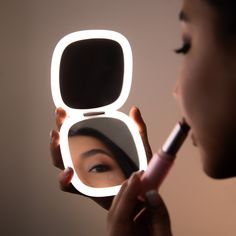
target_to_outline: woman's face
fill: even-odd
[[[91,187],[101,188],[102,187],[111,187],[117,185],[119,185],[126,179],[114,156],[105,144],[98,139],[90,136],[85,136],[79,135],[77,136],[73,136],[69,138],[69,146],[72,159],[76,174],[83,183]]]
[[[192,137],[194,144],[199,148],[202,159],[205,172],[210,176],[217,178],[224,178],[236,175],[236,147],[235,143],[236,123],[236,46],[230,45],[217,33],[217,27],[219,27],[217,15],[213,8],[207,5],[204,0],[184,0],[180,16],[181,32],[182,35],[183,47],[177,51],[183,54],[183,60],[179,78],[178,79],[175,91],[176,97],[179,103],[184,116],[191,127]]]

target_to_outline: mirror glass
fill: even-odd
[[[101,107],[112,103],[117,100],[121,92],[123,83],[124,65],[123,51],[119,43],[110,39],[98,39],[89,39],[77,41],[69,44],[64,50],[61,58],[59,76],[61,95],[64,103],[69,107],[77,109],[88,109]]]
[[[99,188],[110,187],[119,185],[135,171],[139,170],[139,160],[135,144],[132,136],[126,124],[120,120],[113,118],[102,117],[100,118],[94,118],[81,121],[76,123],[70,128],[68,137],[69,149],[76,174],[82,183],[90,187]]]

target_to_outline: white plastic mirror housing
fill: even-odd
[[[113,110],[118,110],[124,104],[128,97],[130,91],[132,79],[133,62],[132,57],[132,53],[130,45],[127,39],[120,33],[108,30],[86,30],[72,33],[65,36],[59,41],[54,50],[52,58],[51,69],[51,80],[52,96],[56,107],[60,107],[67,111],[67,114],[72,115],[77,115],[82,113],[97,112],[101,112]],[[63,53],[67,46],[73,43],[79,41],[86,40],[89,39],[104,39],[113,40],[117,42],[121,47],[123,52],[124,64],[124,70],[123,81],[122,89],[120,95],[117,100],[112,103],[105,106],[89,109],[75,109],[67,106],[63,101],[60,89],[60,64]]]
[[[87,119],[93,119],[101,117],[108,117],[120,120],[126,124],[130,131],[133,137],[137,151],[139,160],[139,170],[146,170],[147,166],[147,160],[145,151],[138,128],[134,121],[127,115],[118,111],[118,110],[126,101],[131,87],[133,63],[131,47],[127,39],[120,33],[108,30],[86,30],[72,33],[62,38],[57,44],[53,53],[51,67],[51,87],[52,95],[55,106],[63,108],[66,112],[67,116],[60,130],[60,145],[64,166],[73,168],[74,172],[75,170],[70,153],[68,138],[68,134],[69,130],[76,122],[83,121]],[[88,39],[104,39],[113,40],[120,44],[123,52],[124,64],[123,84],[120,95],[117,100],[112,103],[105,106],[89,109],[75,109],[68,106],[63,102],[60,89],[60,64],[63,53],[67,46],[75,42]],[[120,188],[120,185],[111,187],[101,188],[94,188],[83,184],[75,173],[71,182],[77,190],[86,195],[94,197],[100,197],[116,195]],[[89,113],[94,114],[94,116],[85,116]]]

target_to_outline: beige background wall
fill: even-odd
[[[140,1],[136,0],[121,0],[117,1],[107,0],[52,0],[48,1],[24,0],[18,1],[10,0],[6,1],[0,0],[0,59],[1,142],[0,201],[0,234],[6,236],[17,235],[32,236],[43,235],[70,236],[79,235],[83,236],[104,235],[106,212],[98,207],[91,201],[75,195],[63,193],[58,189],[57,182],[58,171],[51,165],[49,150],[49,131],[54,125],[54,106],[50,92],[50,62],[53,49],[57,41],[65,34],[84,29],[109,29],[118,31],[126,35],[132,45],[134,60],[134,67],[133,84],[129,99],[121,110],[125,112],[134,104],[140,107],[149,129],[150,142],[155,152],[180,116],[179,110],[172,96],[172,92],[181,58],[174,55],[173,49],[180,46],[179,29],[177,18],[179,7],[179,1],[161,0]],[[235,235],[236,204],[235,180],[219,181],[211,180],[202,173],[200,160],[196,149],[192,147],[191,142],[187,141],[180,153],[176,164],[161,189],[161,193],[166,200],[172,218],[173,230],[177,236],[210,236]]]

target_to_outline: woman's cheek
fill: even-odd
[[[191,68],[187,67],[187,63],[184,63],[180,74],[180,77],[178,85],[178,98],[183,114],[188,121],[189,122],[191,122],[192,118],[192,117],[196,111],[197,103],[198,102],[196,98],[196,85],[194,85],[194,80],[195,80],[191,74],[192,74],[190,69]]]
[[[201,74],[199,72],[202,70],[198,70],[193,61],[190,66],[187,62],[183,65],[183,67],[179,84],[179,101],[183,115],[189,124],[192,128],[192,131],[198,130],[203,126],[204,120],[204,115],[202,115],[206,112],[207,108],[206,93],[205,91],[203,78]]]

